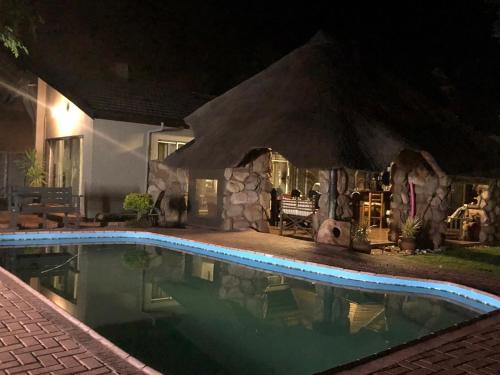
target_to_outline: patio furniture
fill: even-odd
[[[163,200],[165,195],[165,191],[163,189],[159,194],[154,203],[152,207],[148,213],[148,216],[153,226],[157,226],[160,220],[160,216],[164,216],[164,212],[161,207],[161,204]]]
[[[8,196],[8,209],[11,215],[10,227],[14,230],[17,226],[17,215],[20,213],[29,213],[42,214],[43,218],[43,227],[47,228],[47,214],[52,213],[64,213],[63,223],[66,228],[68,221],[68,214],[76,214],[76,227],[80,226],[80,196],[73,195],[71,187],[58,188],[56,187],[11,187]]]
[[[303,200],[296,198],[289,198],[283,197],[281,201],[280,220],[280,235],[283,235],[283,231],[287,229],[293,229],[295,235],[298,228],[304,230],[314,238],[314,232],[312,224],[313,216],[316,212],[315,203],[310,200]]]

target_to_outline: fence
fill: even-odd
[[[21,160],[24,154],[20,153],[8,152],[0,151],[0,199],[6,199],[8,192],[10,186],[24,186],[24,175],[17,165],[17,162]]]

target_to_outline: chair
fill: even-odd
[[[307,231],[313,239],[315,235],[312,225],[313,217],[316,211],[314,202],[309,200],[301,200],[297,198],[289,198],[283,197],[281,201],[280,220],[280,235],[283,235],[283,231],[287,229],[292,229],[296,233],[297,229],[301,229]]]
[[[161,203],[163,200],[165,195],[165,191],[163,189],[158,195],[151,209],[148,214],[148,218],[150,219],[151,223],[153,226],[157,226],[159,222],[160,217],[164,214],[163,210],[161,208]]]

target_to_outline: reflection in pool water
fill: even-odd
[[[298,279],[153,246],[121,244],[94,245],[42,246],[23,248],[5,248],[0,251],[0,264],[73,315],[131,354],[157,370],[172,374],[310,374],[369,355],[473,317],[479,313],[446,301],[426,297],[342,288]]]

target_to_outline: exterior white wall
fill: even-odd
[[[95,119],[94,124],[92,175],[92,185],[86,196],[88,216],[92,217],[99,212],[121,212],[124,198],[127,193],[134,192],[146,192],[148,130],[158,130],[158,126],[100,119]]]
[[[91,118],[59,92],[39,78],[38,83],[38,98],[36,126],[36,150],[41,157],[45,157],[46,140],[50,139],[77,136],[83,137],[82,183],[82,190],[81,194],[85,197],[82,203],[82,213],[91,219],[98,213],[119,213],[123,211],[122,207],[124,196],[130,192],[145,192],[148,167],[148,137],[150,131],[160,129],[159,125],[149,125],[127,122]],[[192,130],[184,129],[167,128],[164,132],[151,134],[150,159],[156,159],[158,149],[157,140],[188,142],[193,138]]]
[[[91,173],[93,153],[93,119],[76,106],[57,90],[53,88],[42,80],[38,78],[38,97],[36,127],[36,139],[35,143],[37,152],[40,157],[45,157],[46,140],[49,139],[79,136],[83,137],[82,146],[83,158],[81,167],[82,169],[82,189],[81,194],[86,196],[90,189],[92,182],[92,173]],[[85,202],[82,202],[82,214],[86,213]]]

